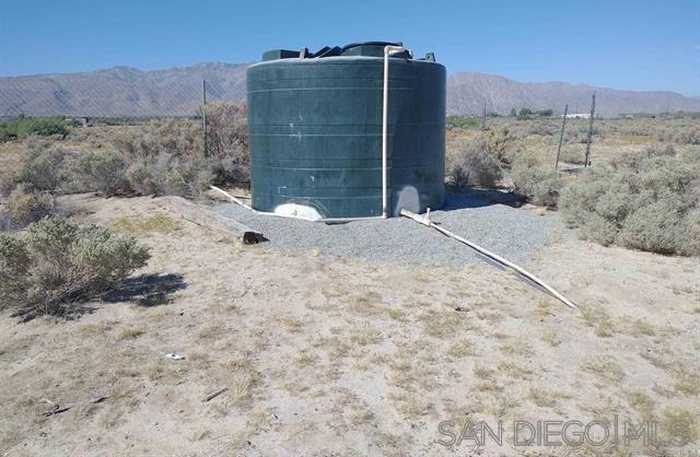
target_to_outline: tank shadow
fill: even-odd
[[[451,189],[446,192],[445,203],[440,210],[445,211],[456,210],[468,208],[474,208],[490,206],[498,204],[506,205],[515,208],[521,207],[525,202],[524,198],[514,193],[497,189],[483,188],[467,188],[462,190]]]

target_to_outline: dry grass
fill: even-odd
[[[388,316],[392,319],[399,322],[403,323],[408,322],[408,318],[406,313],[403,311],[397,308],[392,308],[387,311]]]
[[[299,368],[303,368],[315,365],[319,362],[320,358],[316,353],[310,350],[301,350],[296,356],[294,361],[296,366]]]
[[[118,218],[112,223],[112,228],[117,231],[135,236],[140,236],[152,234],[172,234],[178,232],[181,228],[179,223],[167,214],[160,213],[146,218],[138,217],[128,217],[126,216]]]
[[[616,383],[621,381],[626,376],[622,367],[612,356],[602,355],[589,357],[580,364],[581,369],[594,375],[600,379],[609,383]]]
[[[351,332],[350,339],[351,343],[360,346],[365,346],[377,344],[383,341],[384,337],[381,331],[366,323],[357,327]]]
[[[531,344],[524,339],[516,339],[516,340],[508,342],[504,344],[499,347],[500,351],[505,354],[510,355],[526,357],[532,356],[534,353]]]
[[[434,454],[437,422],[450,417],[517,418],[542,413],[546,419],[625,416],[661,418],[681,439],[697,399],[692,382],[696,377],[693,355],[700,343],[692,331],[693,316],[678,304],[694,301],[694,295],[675,296],[669,289],[690,281],[697,268],[692,261],[591,247],[571,238],[570,244],[557,245],[534,267],[585,303],[605,303],[605,311],[584,320],[527,287],[504,289],[489,266],[475,264],[466,273],[373,264],[276,252],[270,247],[263,256],[258,245],[237,251],[205,237],[199,227],[183,224],[176,237],[155,232],[143,241],[153,248],[153,260],[145,272],[181,272],[188,286],[174,295],[168,307],[148,308],[129,303],[94,303],[95,311],[79,320],[59,324],[41,319],[22,325],[0,319],[0,363],[9,368],[1,376],[0,400],[11,413],[0,419],[0,452],[46,456],[60,454],[144,455],[156,448],[171,454],[204,455],[273,455],[280,451],[303,455],[398,455]],[[45,419],[36,414],[41,396],[59,402],[81,401],[85,392],[106,392],[111,398],[85,412],[81,410]],[[146,202],[145,218],[160,208],[156,199],[101,200],[100,208],[123,202],[119,216],[138,217],[137,206]],[[620,316],[610,337],[598,338],[592,330],[604,316]],[[632,336],[636,318],[655,323],[654,335]],[[663,359],[665,374],[638,356],[643,352]],[[181,351],[187,359],[173,362],[162,354]],[[202,398],[226,386],[229,390],[207,403]],[[416,270],[435,288],[416,285]],[[232,301],[231,292],[245,289],[249,293]],[[581,271],[587,272],[588,286],[578,282]],[[664,325],[652,317],[663,308]],[[466,302],[467,312],[452,310]],[[640,311],[628,319],[632,304]],[[509,448],[495,451],[513,455]],[[606,354],[588,359],[585,354]],[[225,311],[234,302],[235,312]]]
[[[441,311],[443,312],[430,311],[421,315],[419,319],[423,324],[423,328],[426,334],[432,337],[441,339],[455,337],[474,329],[473,325],[459,313],[450,311]]]
[[[530,369],[517,364],[511,361],[502,361],[497,365],[498,372],[506,375],[508,379],[513,380],[527,380],[531,379],[533,375],[533,371]]]
[[[481,380],[488,381],[495,381],[495,370],[485,367],[481,365],[476,365],[473,370],[473,373],[475,377]]]
[[[292,317],[286,316],[280,316],[275,320],[280,326],[286,330],[291,333],[299,333],[303,331],[303,322],[300,320]]]
[[[655,336],[657,332],[653,325],[643,320],[639,319],[633,322],[633,329],[632,331],[635,336]]]
[[[118,334],[117,339],[122,341],[124,340],[135,339],[145,334],[145,329],[136,327],[132,327],[130,328],[125,328],[121,330]]]
[[[557,394],[554,392],[542,389],[534,388],[530,390],[528,398],[537,406],[543,408],[553,408],[557,403]]]
[[[675,447],[681,447],[693,443],[698,437],[698,425],[697,416],[686,409],[669,407],[663,411],[661,423],[661,432],[663,436],[671,440],[671,444]]]
[[[545,329],[542,335],[542,340],[550,346],[555,347],[559,346],[563,341],[555,330],[551,329]]]
[[[382,303],[382,295],[370,291],[360,295],[354,295],[350,297],[350,309],[358,314],[368,316],[374,316],[379,315],[385,312],[385,307]]]
[[[617,331],[613,318],[608,313],[606,310],[599,306],[588,306],[582,309],[581,317],[588,326],[593,328],[596,335],[600,337],[605,338],[613,336]]]
[[[403,392],[390,395],[390,399],[396,406],[396,408],[405,419],[414,420],[427,415],[430,413],[434,406],[421,395],[417,393]]]
[[[633,391],[628,394],[627,397],[628,404],[637,412],[638,412],[643,419],[648,419],[653,417],[656,403],[649,395],[642,391]]]
[[[472,357],[476,355],[476,351],[474,343],[467,339],[462,339],[453,343],[446,354],[453,359],[461,359],[469,357]]]
[[[248,357],[244,355],[239,355],[231,359],[220,364],[216,370],[221,383],[230,389],[225,393],[236,403],[244,402],[252,399],[256,388],[261,384],[261,375],[255,368],[253,361]]]
[[[435,377],[437,374],[434,364],[427,360],[417,357],[413,351],[405,350],[401,350],[391,356],[388,363],[389,371],[388,379],[395,385],[400,387],[405,390],[414,392],[427,391],[433,391],[438,387],[435,382]]]
[[[696,396],[700,395],[700,372],[694,372],[685,367],[678,367],[671,372],[674,379],[674,387],[675,391],[685,396]]]
[[[313,346],[315,348],[325,351],[329,359],[333,364],[344,358],[350,355],[352,348],[348,342],[345,339],[338,336],[332,336],[330,337],[323,337],[314,341]]]

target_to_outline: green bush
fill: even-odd
[[[0,142],[16,139],[23,139],[32,135],[47,136],[59,135],[65,137],[70,131],[70,124],[64,119],[58,117],[46,118],[39,118],[21,117],[13,121],[5,123],[0,123]]]
[[[79,226],[61,218],[46,218],[30,226],[27,233],[18,237],[0,233],[0,309],[12,309],[21,315],[37,315],[41,314],[66,315],[78,311],[81,302],[98,296],[116,285],[137,269],[145,266],[149,258],[148,250],[129,237],[115,234],[104,228],[96,226]]]
[[[211,185],[247,185],[250,180],[246,109],[243,105],[216,103],[205,106],[208,123],[206,152],[204,148],[201,123],[189,120],[154,121],[123,129],[112,138],[113,147],[101,148],[99,143],[94,152],[71,151],[34,138],[28,140],[28,152],[23,159],[19,171],[10,173],[0,169],[0,196],[8,195],[18,183],[23,183],[28,190],[61,193],[95,191],[107,196],[132,194],[197,196]]]
[[[518,116],[517,116],[519,120],[526,120],[530,119],[530,117],[534,115],[534,113],[531,109],[527,108],[521,108],[518,113]]]
[[[134,191],[141,194],[196,196],[210,185],[246,185],[249,181],[249,163],[246,112],[242,106],[229,104],[214,104],[206,106],[208,123],[207,150],[205,154],[200,124],[190,121],[155,121],[122,133],[114,142],[115,147],[126,163],[126,178]]]
[[[480,127],[481,123],[480,119],[475,117],[452,115],[448,115],[446,119],[446,129],[475,129]]]
[[[693,145],[700,145],[700,128],[687,125],[681,125],[663,129],[656,134],[659,141],[670,143]]]
[[[15,229],[22,228],[47,216],[52,214],[55,210],[55,204],[53,196],[45,192],[31,191],[27,191],[23,185],[20,185],[12,191],[0,212],[0,228],[7,229]]]
[[[512,179],[515,192],[525,197],[533,204],[556,208],[560,193],[563,187],[563,183],[556,171],[549,165],[542,163],[534,154],[522,153],[515,156],[512,165]]]
[[[700,155],[694,152],[678,154],[673,148],[656,146],[634,154],[626,154],[615,160],[608,166],[588,171],[563,191],[560,202],[565,221],[572,227],[578,227],[582,236],[605,245],[616,244],[627,247],[664,254],[700,255],[700,231],[697,227],[700,210]]]
[[[65,181],[64,161],[68,152],[59,146],[50,146],[48,143],[40,141],[30,141],[28,144],[28,152],[21,170],[18,177],[18,181],[30,186],[32,190],[43,191],[57,191]]]
[[[126,195],[132,193],[132,188],[128,179],[126,171],[127,163],[123,156],[114,150],[105,150],[101,152],[89,152],[78,155],[70,162],[67,172],[70,176],[70,182],[65,186],[66,190],[75,191],[95,191],[107,196]]]
[[[559,133],[560,129],[560,125],[553,121],[543,120],[537,120],[532,122],[528,129],[528,134],[544,136],[553,136]]]
[[[585,165],[585,154],[586,147],[582,144],[567,144],[562,147],[560,159],[560,163],[566,163],[580,165]]]
[[[685,251],[684,214],[682,200],[672,197],[666,197],[635,209],[624,221],[616,241],[620,244],[630,248],[666,254],[681,253]]]
[[[32,262],[27,244],[24,239],[16,238],[9,235],[0,233],[0,310],[10,306],[14,306],[26,300],[27,291],[29,290],[31,280],[29,273]]]
[[[206,105],[207,131],[207,156],[208,161],[207,172],[208,178],[218,185],[248,183],[250,179],[247,119],[247,110],[245,105],[228,103],[211,103]]]
[[[5,160],[0,164],[0,198],[6,197],[14,190],[18,183],[20,174],[24,164],[22,159],[18,157],[17,159]]]
[[[447,176],[451,184],[458,188],[472,186],[493,187],[502,177],[502,171],[498,160],[496,156],[489,152],[489,146],[486,140],[482,139],[478,139],[468,142],[460,142],[453,148],[447,159]]]

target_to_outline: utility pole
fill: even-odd
[[[568,112],[568,104],[566,104],[565,107],[562,123],[559,143],[558,146],[555,164],[555,171],[558,171],[558,167],[563,140]]]
[[[206,157],[208,156],[207,133],[206,105],[207,104],[206,91],[206,80],[203,79],[202,84],[202,120],[203,142],[204,156]]]
[[[486,124],[487,110],[486,103],[484,103],[483,108],[481,123],[481,130],[486,130]]]
[[[590,113],[589,126],[588,137],[586,149],[585,163],[585,167],[589,167],[591,165],[590,158],[590,152],[592,140],[593,132],[593,126],[595,114],[595,104],[596,96],[595,91],[592,96],[591,115]]]

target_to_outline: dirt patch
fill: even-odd
[[[612,418],[613,414],[635,421],[652,417],[669,430],[693,432],[700,405],[694,383],[700,370],[696,354],[700,347],[700,292],[698,259],[665,257],[584,243],[565,233],[552,240],[528,266],[585,308],[578,314],[512,276],[485,263],[472,263],[461,269],[390,264],[327,256],[314,252],[282,253],[271,244],[244,246],[165,213],[157,198],[102,199],[71,197],[79,218],[103,224],[139,227],[133,233],[152,248],[153,259],[120,293],[91,306],[93,311],[69,322],[41,318],[22,324],[4,314],[0,320],[0,401],[8,413],[0,417],[0,455],[261,455],[449,455],[469,453],[468,442],[447,449],[435,441],[450,439],[437,430],[441,421],[453,419],[452,432],[467,418],[504,422],[507,434],[503,447],[487,446],[488,452],[516,456],[536,449],[516,448],[507,433],[512,420]],[[55,405],[77,405],[62,413],[44,416]],[[207,402],[205,398],[225,387],[225,391]],[[182,361],[165,356],[170,353],[183,355]],[[88,401],[99,396],[108,397],[96,404]],[[156,224],[144,223],[159,214]]]

